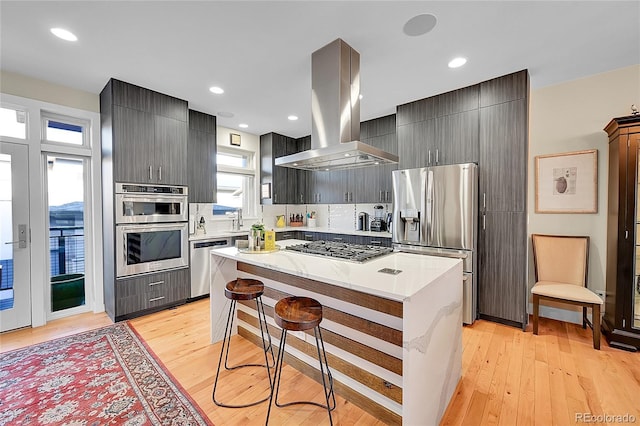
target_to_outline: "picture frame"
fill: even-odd
[[[598,213],[598,162],[597,149],[535,156],[535,213],[572,213],[576,214],[591,213]]]
[[[230,144],[234,146],[240,146],[241,144],[241,136],[240,134],[236,134],[230,133]]]

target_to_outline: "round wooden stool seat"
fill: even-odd
[[[264,285],[261,281],[253,279],[238,278],[227,283],[225,289],[225,295],[228,299],[235,300],[250,300],[255,299],[263,294],[264,290]]]
[[[289,297],[279,300],[276,304],[274,310],[275,314],[274,319],[277,325],[286,330],[301,331],[311,329],[319,325],[322,319],[322,305],[314,299],[306,297]]]

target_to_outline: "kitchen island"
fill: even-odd
[[[438,425],[461,376],[462,339],[462,265],[461,260],[404,253],[391,253],[363,263],[357,263],[303,254],[285,250],[285,246],[304,243],[298,240],[279,241],[282,250],[267,254],[241,253],[234,246],[211,251],[211,342],[222,341],[229,303],[224,296],[224,287],[228,281],[241,277],[260,279],[265,285],[263,300],[271,334],[277,343],[281,332],[272,319],[274,305],[280,298],[292,295],[313,297],[323,305],[323,334],[337,393],[388,424],[421,425]],[[304,332],[291,332],[288,339],[285,361],[295,368],[319,380],[313,338]],[[237,333],[258,344],[259,334],[254,301],[238,304]],[[382,272],[385,268],[392,271],[402,271],[394,275]]]

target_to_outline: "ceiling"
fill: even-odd
[[[512,1],[441,1],[308,2],[296,1],[194,1],[82,1],[0,1],[0,63],[1,69],[98,94],[111,77],[188,100],[191,108],[218,116],[218,125],[236,129],[241,122],[249,125],[244,131],[258,135],[272,131],[297,138],[311,133],[311,52],[340,37],[361,54],[362,121],[394,113],[397,105],[466,86],[526,68],[530,71],[532,89],[640,63],[640,2],[636,1]],[[437,26],[427,34],[412,37],[403,34],[403,25],[414,15],[429,13],[437,17]],[[68,42],[55,38],[48,29],[61,26],[77,34],[78,42]],[[446,65],[455,55],[469,58],[465,67],[449,69]],[[213,95],[207,88],[216,85],[226,90],[222,95]],[[233,112],[232,118],[221,117],[220,112]],[[291,113],[300,117],[297,121],[286,120]]]

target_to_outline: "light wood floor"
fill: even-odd
[[[441,424],[491,425],[563,425],[576,424],[576,415],[581,412],[596,415],[632,415],[640,423],[640,354],[610,348],[603,339],[600,351],[593,350],[590,331],[575,325],[540,318],[540,335],[485,321],[479,321],[463,330],[463,376]],[[215,406],[211,401],[211,391],[221,345],[209,345],[209,326],[208,299],[137,319],[130,322],[180,383],[217,426],[265,424],[266,403],[246,409],[226,409]],[[0,334],[0,351],[6,351],[54,338],[102,326],[111,323],[106,315],[83,314],[75,317],[54,321],[44,327]],[[220,397],[234,395],[232,402],[237,403],[266,394],[267,380],[263,370],[251,368],[251,372],[236,371],[221,376]],[[288,408],[273,408],[270,423],[276,425],[309,425],[328,424],[326,412],[313,406],[296,406]],[[321,387],[291,368],[284,368],[282,398],[295,397],[321,399]],[[341,398],[337,398],[338,406],[333,415],[335,425],[378,425],[383,424]],[[233,361],[260,360],[261,353],[254,345],[237,336],[232,343]]]

